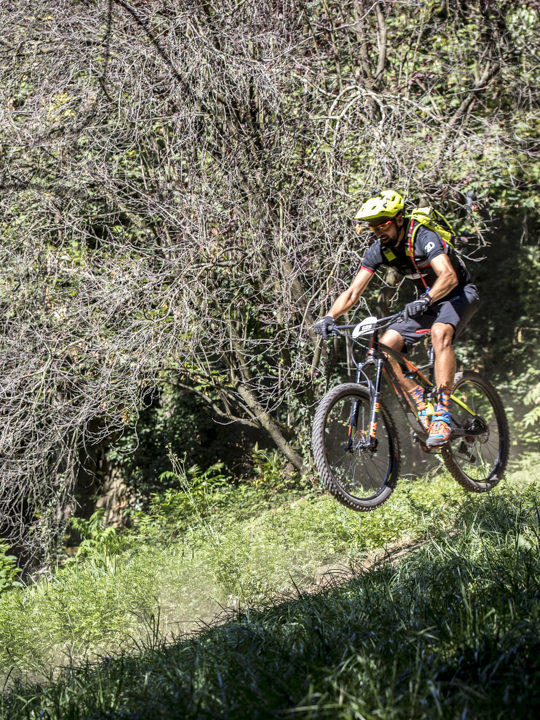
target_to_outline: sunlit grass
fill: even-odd
[[[325,495],[300,496],[237,522],[209,517],[172,541],[135,533],[137,542],[113,557],[95,555],[62,569],[50,580],[0,597],[0,656],[8,687],[52,674],[59,663],[72,667],[68,674],[39,688],[21,690],[26,698],[35,692],[37,700],[26,709],[8,692],[3,717],[43,717],[170,717],[184,703],[187,717],[258,717],[238,709],[251,702],[267,718],[279,707],[302,717],[390,717],[432,716],[440,703],[451,708],[477,707],[478,697],[486,698],[486,683],[501,703],[500,667],[511,696],[523,682],[523,702],[531,703],[530,684],[536,675],[533,652],[538,631],[538,543],[537,486],[530,474],[536,463],[533,457],[490,495],[468,496],[444,474],[425,481],[403,481],[389,503],[374,514],[356,515]],[[419,538],[425,541],[421,550],[361,572],[375,550]],[[314,583],[322,569],[341,567],[355,579],[343,585],[344,575],[327,576],[327,591],[314,596]],[[232,619],[208,631],[202,626],[225,607],[238,609]],[[187,640],[185,632],[196,629],[200,634]]]
[[[102,548],[96,540],[86,558],[58,570],[51,578],[24,589],[14,590],[0,597],[0,664],[5,672],[38,672],[55,665],[100,657],[121,649],[137,648],[138,636],[146,636],[149,623],[154,627],[159,616],[159,632],[166,637],[197,629],[201,622],[209,622],[225,608],[253,607],[312,585],[326,568],[356,568],[370,551],[409,538],[415,538],[439,524],[449,523],[462,502],[469,499],[447,476],[425,481],[405,481],[389,503],[376,513],[359,515],[339,505],[331,496],[313,494],[281,502],[240,520],[229,517],[226,510],[190,524],[178,537],[170,538],[174,517],[163,526],[161,516],[153,523],[146,518],[143,533],[135,527],[123,551],[110,553],[110,537]],[[229,513],[234,518],[237,512],[232,498]]]

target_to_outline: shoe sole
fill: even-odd
[[[439,448],[443,447],[448,444],[450,438],[440,441],[432,441],[430,442],[429,438],[425,443],[427,447],[435,449],[435,448]]]
[[[438,448],[443,447],[448,444],[451,438],[451,434],[446,438],[430,438],[428,437],[426,441],[426,445],[431,448]]]

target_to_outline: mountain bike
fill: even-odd
[[[370,317],[355,325],[335,326],[334,333],[345,338],[356,370],[356,381],[339,384],[328,391],[317,406],[312,428],[312,447],[316,466],[327,490],[341,503],[356,511],[370,511],[380,506],[389,498],[397,483],[400,469],[400,441],[395,421],[385,402],[385,394],[389,389],[394,393],[412,429],[412,438],[427,452],[433,451],[426,446],[427,432],[419,421],[416,405],[399,383],[398,378],[389,360],[389,356],[395,359],[406,376],[424,387],[424,398],[432,415],[436,389],[434,375],[434,354],[431,346],[427,364],[417,367],[405,355],[379,342],[379,332],[403,317],[403,312],[380,319]],[[496,389],[476,371],[464,370],[457,373],[451,398],[452,433],[447,444],[440,449],[444,463],[455,480],[467,490],[480,493],[491,490],[501,480],[507,464],[509,451],[509,430],[504,407]],[[363,361],[356,358],[360,350],[363,354]],[[388,387],[383,385],[383,378],[388,381]]]

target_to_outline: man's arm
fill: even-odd
[[[444,254],[439,254],[430,261],[431,266],[437,275],[437,279],[429,290],[429,295],[434,302],[444,297],[454,288],[458,285],[458,278],[454,269],[448,256]]]
[[[362,267],[350,286],[350,287],[339,296],[334,303],[327,314],[329,316],[336,320],[347,311],[354,306],[365,290],[372,278],[374,273],[367,269]]]

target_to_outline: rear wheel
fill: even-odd
[[[355,383],[346,383],[331,389],[322,399],[317,409],[313,423],[312,444],[315,463],[326,488],[335,498],[348,507],[358,511],[370,511],[382,505],[389,497],[398,481],[400,456],[398,435],[392,419],[381,401],[375,448],[370,441],[369,431],[371,402],[369,392]]]
[[[508,461],[509,445],[509,436],[507,420],[502,402],[495,388],[478,373],[471,371],[464,371],[457,374],[451,402],[451,413],[453,430],[450,442],[442,450],[442,456],[446,466],[454,478],[466,489],[475,492],[484,492],[490,490],[501,480]]]

